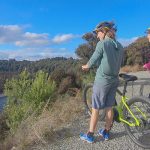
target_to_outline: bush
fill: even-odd
[[[6,116],[2,113],[0,113],[0,141],[4,140],[8,133],[6,132],[9,131],[9,129],[6,123]]]
[[[5,91],[4,89],[5,94],[8,98],[7,104],[4,110],[7,116],[7,124],[13,132],[16,129],[21,122],[21,121],[25,119],[33,113],[36,110],[38,113],[44,105],[47,100],[51,98],[52,98],[53,95],[56,87],[54,82],[48,78],[48,74],[41,71],[37,72],[34,79],[31,78],[29,73],[25,70],[20,74],[18,78],[13,78],[13,79],[9,81],[7,79],[5,86]]]
[[[93,83],[95,78],[95,71],[91,70],[90,71],[84,74],[83,77],[83,86],[89,83]]]
[[[51,74],[51,79],[55,81],[57,86],[59,86],[60,83],[63,78],[66,77],[65,70],[60,68],[56,68]]]
[[[69,77],[64,78],[60,84],[59,86],[58,93],[61,94],[65,93],[67,91],[69,87],[72,87],[73,80],[71,76],[67,76]]]

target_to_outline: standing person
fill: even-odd
[[[148,63],[144,64],[143,68],[145,68],[145,69],[150,71],[150,60]],[[148,41],[150,42],[150,29],[149,27],[146,31]]]
[[[105,128],[98,131],[99,135],[100,135],[106,140],[110,139],[109,138],[109,132],[111,128],[113,120],[113,113],[112,106],[116,105],[116,101],[115,96],[117,88],[119,81],[118,76],[122,61],[123,55],[123,48],[121,44],[115,39],[116,29],[113,22],[108,22],[106,21],[101,23],[97,26],[93,32],[96,33],[97,37],[100,41],[97,43],[95,51],[90,59],[87,64],[82,66],[82,70],[87,71],[91,68],[91,66],[95,64],[98,60],[100,63],[97,70],[94,83],[92,97],[92,113],[88,132],[86,134],[82,133],[80,134],[80,138],[85,141],[92,143],[94,142],[94,131],[95,131],[98,120],[99,112],[100,109],[106,109],[106,121]]]

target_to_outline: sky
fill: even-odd
[[[77,58],[75,51],[78,46],[86,42],[82,38],[83,34],[90,32],[94,29],[97,24],[103,21],[114,21],[117,26],[117,39],[125,46],[135,41],[139,37],[144,36],[144,32],[146,28],[150,27],[150,10],[149,12],[150,0],[0,0],[0,13],[1,11],[0,20],[0,59],[32,60],[37,60],[46,58],[59,57],[70,57]]]

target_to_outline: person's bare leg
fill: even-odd
[[[94,133],[94,131],[95,131],[98,120],[99,114],[99,110],[97,109],[92,108],[92,113],[90,121],[89,133],[90,132]]]
[[[106,108],[106,120],[105,129],[109,131],[111,128],[113,120],[113,114],[114,116],[112,107],[108,107],[110,108]]]

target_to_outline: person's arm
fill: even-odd
[[[92,65],[93,66],[97,61],[98,59],[99,61],[100,62],[101,57],[102,59],[103,53],[103,42],[98,42],[98,43],[94,52],[92,56],[86,65],[87,65],[90,69]],[[99,64],[100,64],[100,63],[99,63]]]

